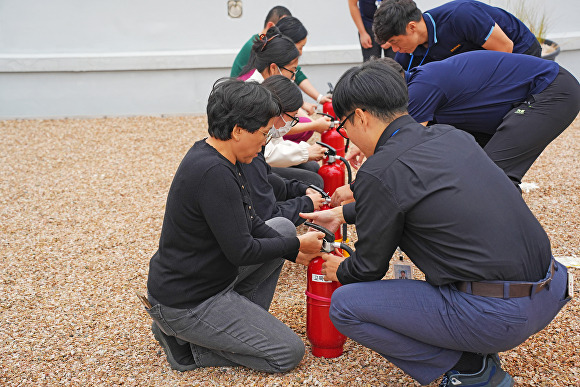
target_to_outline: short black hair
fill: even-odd
[[[299,52],[294,42],[282,34],[276,26],[269,28],[265,35],[258,36],[254,41],[249,61],[239,74],[245,74],[256,68],[260,73],[267,67],[274,63],[279,67],[285,66],[295,59],[299,57]]]
[[[389,57],[384,57],[382,58],[376,59],[379,60],[383,62],[388,65],[397,72],[402,75],[404,75],[405,71],[401,65],[395,60]]]
[[[261,84],[272,93],[275,98],[277,98],[281,106],[282,112],[293,112],[298,110],[303,104],[303,99],[301,91],[295,83],[289,79],[281,75],[275,75],[268,78]]]
[[[208,132],[211,137],[225,141],[230,139],[232,131],[236,125],[252,133],[268,124],[270,119],[281,114],[281,107],[268,90],[256,82],[246,82],[233,78],[221,78],[215,82],[208,99],[207,110]]]
[[[413,0],[386,0],[381,2],[380,7],[375,11],[372,29],[375,36],[375,41],[382,45],[394,36],[402,35],[406,35],[406,28],[409,22],[414,21],[420,21],[422,17],[422,13],[418,8],[416,4]]]
[[[291,11],[287,8],[283,6],[274,6],[268,13],[265,20],[264,24],[264,28],[267,26],[268,22],[273,22],[271,23],[277,24],[279,20],[285,16],[292,16]]]
[[[307,30],[298,18],[291,16],[287,16],[280,20],[276,25],[282,34],[290,38],[294,43],[298,43],[306,38],[308,34]]]
[[[345,117],[357,108],[363,109],[377,117],[386,120],[393,119],[397,114],[406,113],[408,105],[408,92],[404,77],[383,60],[372,59],[360,65],[353,67],[345,72],[341,77],[335,87],[332,100],[333,108],[337,117]]]

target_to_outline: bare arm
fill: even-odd
[[[512,53],[514,44],[507,36],[501,28],[496,23],[489,37],[482,47],[487,50],[500,51],[505,52]]]
[[[359,33],[361,46],[364,48],[368,48],[372,47],[372,39],[368,33],[367,33],[357,4],[358,0],[348,0],[348,4],[350,13],[356,27]]]
[[[315,100],[317,100],[318,96],[321,94],[312,84],[309,80],[310,79],[304,79],[300,84],[299,86],[301,90]],[[324,95],[323,95],[319,103],[323,103],[331,101],[329,98]]]

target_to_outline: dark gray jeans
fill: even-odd
[[[289,371],[298,365],[304,356],[305,348],[301,338],[283,323],[271,315],[268,311],[284,261],[282,258],[262,264],[240,267],[238,277],[225,289],[194,308],[188,309],[178,309],[159,304],[150,294],[149,299],[153,306],[148,312],[166,334],[190,343],[191,348],[196,364],[201,367],[224,366],[243,366],[260,371],[273,373]],[[274,218],[265,222],[284,236],[297,234],[292,222],[284,218]]]

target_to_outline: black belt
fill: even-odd
[[[555,266],[555,260],[552,258],[550,266],[550,276],[543,280],[535,283],[527,282],[508,281],[504,282],[456,282],[455,285],[459,291],[474,295],[487,297],[502,298],[518,298],[531,296],[547,288],[553,277]]]

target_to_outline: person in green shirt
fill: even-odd
[[[271,10],[269,14],[270,19],[266,18],[265,24],[265,28],[262,32],[263,35],[274,24],[278,27],[283,35],[288,36],[295,44],[301,56],[302,50],[307,41],[307,31],[301,22],[296,18],[291,15],[289,11],[285,13],[281,11],[275,12],[270,17]],[[315,100],[320,104],[332,101],[329,97],[318,92],[298,65],[294,80],[303,92]],[[253,43],[260,35],[258,34],[249,39],[242,48],[236,57],[230,73],[231,78],[240,76],[243,68],[248,62],[250,57]],[[302,107],[306,113],[313,114],[316,108],[316,104],[305,102]]]

